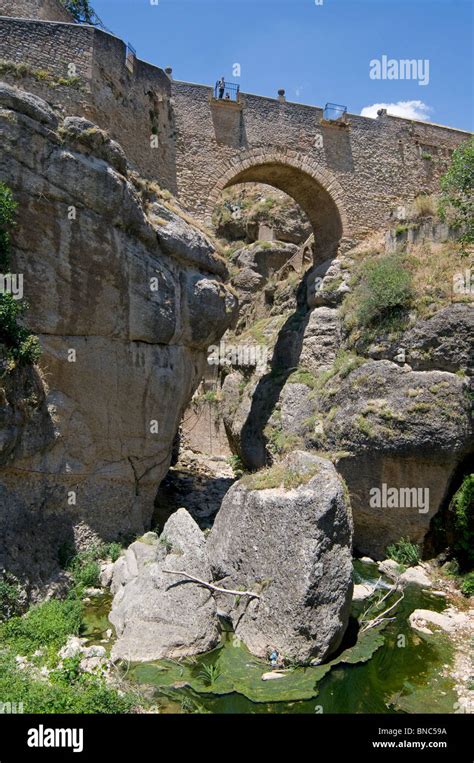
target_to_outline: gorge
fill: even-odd
[[[406,625],[413,612],[459,610],[462,637],[472,629],[472,614],[462,609],[472,570],[472,349],[473,326],[472,289],[452,288],[472,262],[472,242],[462,239],[466,228],[439,214],[440,182],[459,155],[472,162],[472,139],[464,132],[380,114],[376,121],[353,115],[331,125],[321,109],[245,94],[238,103],[217,103],[207,87],[174,81],[169,73],[124,54],[124,43],[102,30],[60,18],[26,17],[10,1],[0,24],[6,59],[0,61],[0,185],[12,216],[0,226],[8,238],[8,273],[22,275],[27,312],[18,326],[5,289],[0,295],[0,578],[1,642],[19,649],[10,632],[46,604],[80,602],[101,627],[76,624],[55,647],[61,669],[70,658],[104,671],[113,686],[112,665],[132,665],[133,680],[174,701],[197,701],[196,695],[237,695],[251,703],[308,702],[348,666],[364,666],[402,630],[413,648],[425,625]],[[395,712],[410,712],[407,695],[391,675],[379,702]],[[423,646],[435,673],[448,642],[449,614],[442,630]],[[52,37],[59,50],[77,49],[78,82],[64,77],[63,60],[50,55]],[[467,672],[446,694],[466,705]],[[17,40],[32,40],[25,70]],[[422,154],[427,145],[435,157],[428,168]],[[159,135],[156,153],[148,138]],[[37,336],[41,351],[30,353]]]

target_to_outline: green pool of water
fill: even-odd
[[[355,637],[326,665],[309,668],[298,668],[281,679],[262,682],[261,675],[269,670],[268,664],[250,655],[244,647],[237,644],[232,634],[224,634],[222,644],[219,648],[194,660],[153,662],[134,665],[128,674],[131,681],[141,687],[162,712],[261,713],[406,713],[414,712],[451,713],[456,699],[452,680],[447,676],[452,657],[452,649],[446,636],[439,633],[431,635],[420,634],[410,628],[408,617],[413,610],[419,608],[442,610],[445,606],[444,599],[410,585],[395,613],[395,618],[381,630],[368,631],[354,643]],[[111,599],[103,597],[87,614],[90,640],[101,638],[110,625],[106,618]],[[355,564],[355,578],[358,583],[380,578],[375,566]],[[356,619],[367,603],[355,603],[353,608],[352,633],[356,631]],[[208,666],[216,666],[212,679]]]

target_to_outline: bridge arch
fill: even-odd
[[[321,261],[334,256],[341,238],[350,238],[350,231],[344,203],[344,191],[332,173],[307,157],[291,151],[276,151],[254,150],[238,156],[228,162],[214,184],[208,197],[206,208],[206,223],[212,226],[212,214],[221,194],[224,189],[240,183],[253,182],[263,183],[278,188],[292,197],[308,216],[314,231],[316,260]]]

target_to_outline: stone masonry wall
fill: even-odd
[[[289,193],[306,212],[324,246],[342,238],[359,238],[386,225],[392,208],[410,202],[418,193],[437,191],[440,177],[447,169],[452,151],[470,135],[463,131],[384,115],[375,120],[349,114],[347,128],[320,123],[324,111],[315,107],[242,93],[240,104],[213,101],[211,87],[171,81],[162,69],[135,58],[131,70],[126,65],[126,45],[114,36],[90,26],[2,18],[0,22],[0,58],[51,72],[57,78],[68,77],[68,64],[75,63],[80,87],[48,82],[34,74],[27,76],[0,66],[1,78],[40,95],[65,113],[83,115],[100,125],[122,144],[131,162],[139,171],[169,189],[193,215],[207,222],[223,188],[235,182],[264,182]]]
[[[213,106],[210,102],[211,88],[174,81],[172,87],[178,137],[177,166],[177,184],[184,201],[198,215],[208,217],[222,184],[247,169],[245,164],[262,165],[260,175],[251,179],[266,183],[269,179],[267,164],[273,163],[275,157],[306,168],[311,174],[313,167],[317,167],[328,189],[346,219],[346,233],[357,238],[385,225],[390,211],[395,205],[405,203],[421,192],[432,192],[438,189],[440,176],[447,170],[453,149],[470,136],[463,131],[384,115],[376,120],[349,114],[349,128],[321,125],[322,109],[242,93],[242,109],[237,111],[234,104],[219,103]],[[290,170],[287,179],[290,184],[295,181]],[[310,208],[312,199],[308,198],[305,205]],[[305,199],[296,199],[304,206]]]
[[[73,18],[58,0],[0,0],[0,16],[5,16],[18,18],[48,20],[62,22],[72,22]]]
[[[85,25],[51,23],[31,20],[0,19],[0,59],[19,65],[26,63],[33,73],[28,74],[20,69],[16,71],[0,66],[0,78],[30,92],[34,92],[67,115],[84,116],[107,130],[123,147],[131,163],[144,175],[154,179],[174,193],[177,192],[174,169],[174,143],[169,80],[164,71],[135,58],[132,72],[126,65],[126,46],[121,40],[101,30]],[[80,83],[60,85],[57,81],[68,77],[72,63]],[[152,135],[157,137],[157,147],[152,146]],[[41,74],[46,72],[51,75],[49,82]]]

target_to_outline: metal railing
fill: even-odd
[[[240,86],[239,84],[218,81],[215,86],[214,91],[214,98],[218,100],[224,100],[237,101],[239,100]]]
[[[343,121],[347,113],[347,107],[342,105],[331,103],[327,103],[324,109],[323,115],[323,119],[327,121]]]
[[[128,70],[133,74],[136,57],[136,51],[134,47],[129,43],[127,43],[126,50],[126,59],[125,63]]]

